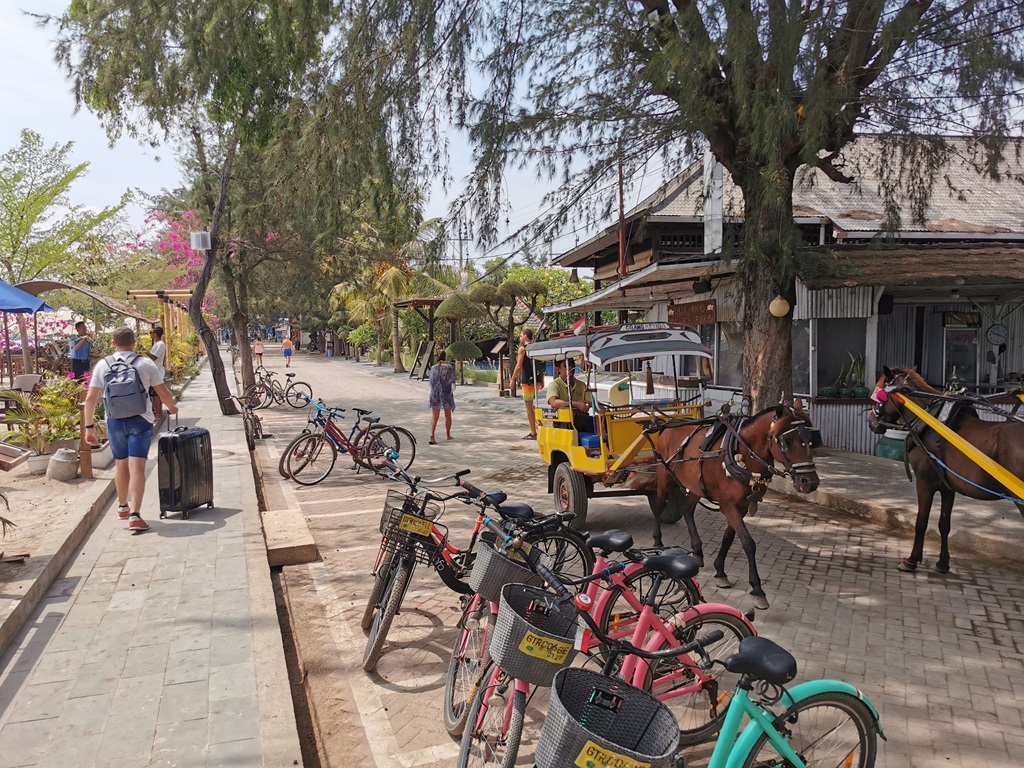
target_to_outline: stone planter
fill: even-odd
[[[92,449],[92,467],[99,469],[107,469],[113,462],[113,457],[109,441],[105,441],[103,444]]]
[[[51,458],[51,454],[36,454],[28,457],[26,464],[29,474],[42,474],[46,472],[49,462]]]
[[[70,448],[60,448],[51,456],[46,469],[46,478],[69,483],[77,478],[79,470],[79,460],[77,451]]]

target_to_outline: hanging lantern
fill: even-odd
[[[771,302],[769,306],[769,311],[771,315],[777,318],[783,318],[790,312],[790,304],[788,300],[779,294]]]

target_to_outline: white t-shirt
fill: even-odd
[[[166,345],[164,341],[160,340],[153,343],[150,350],[150,354],[157,359],[153,361],[159,370],[162,378],[165,376],[165,367]]]
[[[147,389],[163,383],[163,374],[153,361],[140,354],[134,364],[138,370],[139,378],[143,386]],[[90,389],[103,389],[104,378],[109,370],[107,359],[103,358],[97,363],[92,372],[90,383]],[[142,414],[148,421],[155,422],[150,399],[146,397],[146,411]],[[119,361],[127,361],[130,356],[135,353],[124,351],[115,351],[112,356]]]

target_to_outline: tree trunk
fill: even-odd
[[[229,307],[231,311],[230,323],[235,336],[239,341],[240,368],[242,380],[240,393],[244,393],[249,387],[255,383],[255,377],[253,369],[253,357],[247,327],[247,289],[244,281],[237,280],[231,270],[225,269],[221,272]]]
[[[375,367],[383,367],[383,362],[382,350],[383,344],[383,333],[382,324],[378,323],[376,324],[376,335],[377,339]]]
[[[392,318],[392,343],[394,359],[394,373],[402,373],[407,372],[401,357],[400,321],[398,308],[393,306],[391,310]]]
[[[798,233],[792,219],[792,178],[786,194],[779,194],[778,185],[768,189],[763,177],[759,176],[744,190],[746,214],[743,233],[744,249],[741,278],[745,342],[743,360],[743,378],[744,396],[750,399],[753,413],[784,400],[792,401],[792,308],[795,302],[794,258],[798,241]],[[790,309],[784,317],[776,318],[769,312],[769,305],[776,296],[783,296],[789,303]]]
[[[29,348],[29,332],[26,317],[23,313],[16,316],[19,333],[21,337],[21,353],[23,364],[23,373],[34,373],[32,354]]]

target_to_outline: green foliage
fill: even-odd
[[[546,287],[545,298],[546,304],[556,304],[565,302],[585,296],[593,291],[593,283],[592,279],[580,277],[576,283],[570,282],[570,271],[555,267],[534,267],[516,264],[508,270],[508,279],[520,282],[541,283]]]
[[[446,354],[450,359],[458,361],[471,361],[479,359],[482,355],[480,349],[470,341],[461,340],[453,343],[446,349]]]
[[[490,369],[480,369],[473,366],[465,366],[463,372],[465,377],[478,381],[483,381],[493,383],[497,382],[497,371]]]
[[[85,175],[89,163],[72,166],[69,159],[73,143],[46,148],[40,135],[25,128],[21,133],[21,144],[0,155],[0,264],[6,281],[12,284],[41,277],[60,279],[79,277],[81,263],[95,261],[105,249],[104,240],[112,236],[114,219],[131,197],[126,193],[117,205],[96,212],[71,202],[69,192],[72,185]]]
[[[368,349],[377,343],[378,337],[378,331],[374,324],[367,322],[350,331],[347,342],[361,349]]]
[[[24,445],[40,455],[46,453],[51,442],[56,440],[73,439],[79,437],[81,413],[78,404],[83,387],[81,381],[73,379],[56,379],[49,382],[36,393],[9,391],[0,392],[0,397],[13,401],[16,407],[6,413],[7,423],[17,426],[17,430],[7,432],[3,440],[10,443]]]

